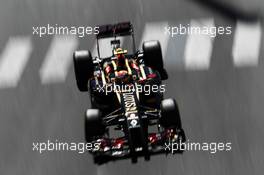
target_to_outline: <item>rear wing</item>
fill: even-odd
[[[99,32],[96,36],[97,39],[104,38],[119,36],[133,35],[133,27],[131,23],[129,22],[121,22],[123,23],[111,24],[99,26]]]

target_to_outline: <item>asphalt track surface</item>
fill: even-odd
[[[185,174],[192,175],[219,174],[242,175],[263,173],[264,157],[264,114],[263,110],[264,98],[264,68],[263,58],[264,50],[262,45],[258,67],[240,68],[235,68],[232,63],[231,54],[233,35],[215,38],[210,69],[203,71],[186,71],[169,68],[169,79],[166,83],[166,97],[174,97],[178,101],[184,127],[189,140],[199,142],[232,142],[232,151],[213,153],[198,151],[187,151],[183,155],[155,156],[148,163],[139,158],[138,164],[132,165],[129,160],[115,162],[100,166],[94,165],[89,154],[79,154],[75,152],[46,152],[42,154],[32,151],[32,142],[52,140],[58,140],[68,142],[80,142],[84,141],[83,124],[83,111],[90,106],[87,94],[78,92],[75,83],[72,65],[65,83],[42,85],[37,75],[45,54],[51,41],[51,37],[38,38],[33,36],[35,48],[23,74],[22,79],[16,88],[0,89],[0,175],[7,175],[56,175],[60,174],[71,175],[97,174],[102,175],[140,174],[162,175],[177,174],[181,175]],[[234,26],[235,22],[196,2],[179,0],[175,1],[147,0],[124,1],[111,0],[113,1],[61,0],[53,1],[11,0],[0,2],[0,49],[2,50],[9,36],[16,35],[32,35],[32,26],[56,23],[67,25],[92,25],[131,20],[135,26],[138,44],[142,30],[142,26],[147,21],[156,21],[169,20],[179,22],[197,18],[214,17],[216,25],[229,25]],[[92,48],[93,37],[82,39],[79,48]]]

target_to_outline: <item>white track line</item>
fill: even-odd
[[[165,31],[165,27],[169,26],[168,25],[168,22],[149,22],[151,23],[146,23],[142,36],[141,43],[140,41],[139,49],[141,50],[143,42],[146,41],[155,40],[159,40],[160,43],[162,48],[163,57],[165,58],[166,56],[167,48],[170,35],[166,34]]]
[[[234,37],[233,49],[232,51],[233,61],[234,65],[238,67],[249,66],[257,66],[258,64],[259,54],[261,42],[261,25],[260,23],[256,23],[250,24],[239,21],[238,20],[237,24]]]
[[[30,57],[32,50],[32,45],[30,37],[11,37],[8,42],[1,56],[0,65],[0,88],[7,88],[16,87],[20,79],[24,69]]]
[[[190,70],[205,70],[209,69],[210,65],[210,61],[212,52],[214,38],[208,35],[204,34],[189,34],[187,38],[185,50],[184,56],[185,54],[185,69]],[[204,27],[214,27],[214,20],[212,19],[203,19],[199,20],[191,20],[191,24],[190,27],[200,27],[201,29]]]
[[[46,84],[60,82],[64,82],[66,78],[68,71],[73,59],[72,58],[73,53],[76,49],[78,45],[78,40],[76,36],[70,35],[58,35],[53,38],[53,39],[49,49],[42,65],[40,69],[40,76],[41,82],[42,84]]]
[[[187,37],[187,35],[185,34],[176,34],[178,35],[174,35],[174,37],[170,37],[169,42],[167,48],[166,57],[164,57],[164,64],[167,69],[176,70],[183,70],[185,65],[184,62],[184,51],[186,43]],[[173,23],[169,23],[170,26],[179,26],[180,24],[184,26],[185,26],[189,25],[184,21],[182,22]]]

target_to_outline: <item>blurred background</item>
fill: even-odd
[[[263,174],[264,156],[264,114],[263,109],[264,99],[263,24],[264,1],[260,0],[115,0],[108,1],[97,0],[48,0],[44,1],[36,0],[0,0],[0,158],[0,175],[56,175],[61,174],[66,175],[93,174],[104,175],[139,174],[165,175],[176,174],[200,175],[211,174],[240,174]],[[94,50],[94,36],[90,35],[83,38],[72,36],[49,36],[39,37],[32,34],[32,27],[58,24],[62,26],[95,26],[99,24],[117,23],[121,21],[131,21],[134,25],[136,37],[136,44],[140,49],[143,40],[159,39],[162,45],[164,60],[170,77],[166,82],[166,92],[165,97],[173,97],[178,101],[184,129],[189,140],[195,142],[232,142],[232,151],[212,153],[199,151],[187,151],[183,155],[155,156],[148,163],[140,159],[138,164],[132,165],[129,160],[113,162],[100,166],[94,165],[90,155],[67,151],[46,152],[42,154],[32,151],[32,142],[44,142],[48,140],[67,142],[84,142],[84,125],[83,116],[84,112],[89,106],[89,99],[88,94],[79,92],[76,86],[72,63],[72,52],[77,49],[85,49]],[[180,24],[189,24],[193,26],[232,26],[232,34],[218,36],[214,38],[196,35],[192,36],[183,35],[170,38],[162,33],[164,26],[176,26]]]

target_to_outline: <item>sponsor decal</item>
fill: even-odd
[[[128,92],[130,93],[123,93],[123,98],[125,106],[125,110],[126,116],[129,116],[129,114],[133,114],[137,113],[137,107],[134,96],[133,92]],[[134,115],[130,116],[133,117],[133,116]]]

